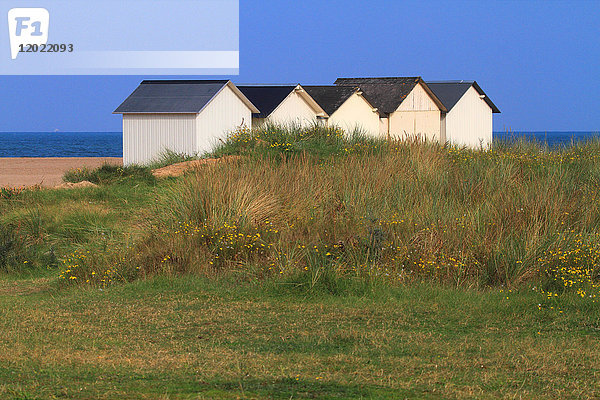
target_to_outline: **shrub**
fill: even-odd
[[[24,215],[23,219],[18,224],[14,223],[0,223],[0,272],[16,273],[19,274],[33,269],[42,267],[47,268],[55,268],[58,264],[58,258],[52,245],[45,242],[45,232],[42,224],[41,215],[39,209],[32,209]]]
[[[138,180],[150,184],[154,184],[156,180],[152,174],[150,169],[146,167],[136,166],[135,165],[125,167],[105,164],[100,167],[92,170],[85,168],[80,168],[67,171],[62,179],[66,182],[70,182],[75,183],[83,181],[88,181],[97,184],[108,184],[125,180]]]
[[[12,272],[21,268],[23,263],[27,261],[25,258],[25,247],[22,238],[17,234],[16,230],[13,226],[5,224],[0,224],[0,271],[5,272]]]
[[[26,189],[23,187],[13,188],[15,187],[0,187],[0,200],[3,199],[12,199],[16,198]]]
[[[548,250],[538,259],[540,271],[544,280],[541,286],[541,291],[550,295],[555,293],[560,294],[567,292],[576,292],[579,296],[593,298],[600,297],[600,245],[599,236],[584,237],[582,233],[572,234],[567,233],[560,238],[555,248]]]
[[[267,156],[280,156],[287,157],[296,155],[306,155],[317,158],[342,155],[352,152],[367,150],[371,151],[375,150],[381,141],[368,136],[358,129],[348,133],[337,127],[326,126],[320,123],[315,123],[309,126],[301,126],[292,124],[282,125],[268,123],[254,129],[241,128],[231,133],[226,140],[219,143],[211,154],[214,158],[226,155],[241,155],[262,157]]]
[[[91,253],[88,251],[76,250],[63,259],[59,276],[60,279],[69,284],[87,283],[104,287],[111,285],[118,282],[123,282],[134,278],[127,269],[123,268],[123,259],[119,258],[115,252],[105,251],[98,251]]]

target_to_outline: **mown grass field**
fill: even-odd
[[[95,171],[75,170],[64,176],[69,181],[89,180],[99,186],[66,190],[0,188],[0,398],[28,399],[65,398],[265,398],[598,398],[600,370],[600,204],[598,200],[600,143],[592,142],[566,149],[551,149],[535,143],[498,144],[490,151],[473,151],[417,142],[379,141],[317,127],[307,129],[267,127],[258,131],[237,131],[212,156],[237,155],[238,161],[208,165],[176,178],[155,179],[147,167],[104,167]],[[181,160],[177,155],[167,154],[155,167]]]
[[[369,296],[334,296],[326,293],[294,294],[280,285],[241,285],[233,280],[217,281],[188,277],[158,278],[104,289],[75,287],[57,290],[46,282],[0,282],[0,397],[20,399],[47,398],[245,399],[458,398],[598,398],[600,369],[600,323],[596,308],[577,297],[548,302],[535,292],[512,293],[419,286],[388,289]]]

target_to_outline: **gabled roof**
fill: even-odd
[[[400,105],[414,88],[417,84],[422,83],[424,88],[438,106],[445,112],[445,108],[441,101],[437,98],[420,77],[378,77],[374,78],[338,78],[334,83],[339,86],[353,86],[358,87],[363,91],[365,98],[382,112],[389,114],[397,110]]]
[[[358,91],[358,88],[349,86],[334,86],[328,85],[319,86],[311,85],[309,86],[302,86],[306,91],[321,107],[330,117],[352,94]]]
[[[450,111],[466,92],[471,86],[482,96],[484,100],[490,107],[493,113],[500,113],[500,111],[479,86],[476,81],[436,81],[434,82],[427,82],[427,84],[435,94],[442,102],[444,104],[448,111]]]
[[[260,118],[265,118],[271,114],[280,104],[297,86],[238,86],[238,89],[254,104],[255,104],[260,111],[256,116]]]
[[[229,80],[144,80],[134,91],[113,113],[199,113],[225,86],[229,86],[254,113],[259,111]]]

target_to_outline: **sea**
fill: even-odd
[[[0,132],[0,157],[122,157],[123,152],[122,143],[122,132]],[[547,131],[549,132],[494,132],[494,140],[514,140],[520,138],[545,142],[552,147],[570,146],[581,141],[600,138],[600,131],[590,132]]]

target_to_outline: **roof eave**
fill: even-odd
[[[233,83],[231,80],[228,80],[226,84],[222,87],[228,86],[246,105],[250,109],[252,113],[260,113],[260,111]],[[223,88],[212,97],[214,98],[219,93]],[[211,99],[207,104],[210,103]]]
[[[295,91],[311,106],[317,115],[318,116],[325,117],[329,117],[329,115],[328,114],[300,84],[297,84],[297,85],[294,90]]]
[[[449,111],[441,101],[429,87],[425,81],[420,77],[419,76],[417,83],[418,84],[420,83],[425,90],[436,104],[440,110],[444,112],[448,112]]]
[[[476,81],[473,81],[472,85],[479,94],[485,96],[483,99],[490,107],[492,109],[492,113],[500,113],[502,112],[498,108],[481,88],[477,83]]]
[[[362,90],[358,87],[354,90],[356,91],[352,94],[356,94],[361,98],[371,107],[372,111],[376,113],[381,117],[385,113],[381,111],[370,102],[364,95]],[[348,99],[345,100],[348,101]]]
[[[290,91],[276,106],[268,115],[266,115],[263,117],[261,118],[267,118],[274,114],[287,99],[294,93],[295,89],[296,88],[294,88],[290,90]]]

